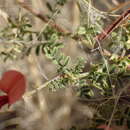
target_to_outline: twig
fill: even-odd
[[[61,75],[59,75],[57,76],[52,79],[48,81],[44,84],[34,90],[33,90],[30,92],[25,93],[23,97],[24,98],[28,97],[32,97],[35,93],[43,89],[44,88],[46,88],[48,84],[50,84],[52,82],[61,78]],[[78,78],[82,78],[87,76],[88,74],[88,72],[86,72],[81,74],[80,73],[80,77],[79,75]],[[77,80],[76,78],[75,80]]]
[[[36,10],[32,8],[23,0],[17,0],[20,5],[25,9],[27,10],[35,16],[40,19],[44,22],[49,24],[50,26],[54,28],[58,31],[64,34],[66,34],[70,33],[69,31],[64,29],[57,24],[53,21],[49,19],[39,11]],[[125,20],[129,16],[130,10],[129,8],[125,13],[124,13],[113,23],[103,30],[100,34],[95,37],[95,40],[100,42],[101,41],[106,38],[109,34],[119,26],[121,22]],[[76,40],[76,38],[74,37],[72,38]]]
[[[34,90],[33,90],[30,92],[24,93],[26,94],[22,97],[24,98],[31,97],[37,92],[46,87],[47,87],[48,84],[60,78],[60,76],[58,76],[52,79],[53,80],[48,81],[44,84]]]
[[[128,90],[129,86],[129,82],[125,87],[120,90],[118,95],[117,96],[116,100],[115,98],[115,102],[114,106],[113,111],[109,120],[106,130],[109,130],[109,128],[112,122],[112,120],[116,111],[116,108],[120,99],[120,98],[122,95],[124,91]]]
[[[17,0],[20,5],[25,9],[27,10],[35,16],[42,20],[43,22],[48,23],[49,21],[49,25],[54,28],[58,31],[65,34],[71,33],[69,31],[64,29],[55,23],[53,23],[55,22],[49,19],[44,15],[40,12],[32,8],[23,0]],[[121,15],[117,20],[107,27],[98,35],[94,38],[95,40],[100,42],[101,41],[103,40],[114,30],[126,19],[127,19],[130,13],[130,9],[129,9]]]
[[[100,34],[95,37],[95,40],[98,41],[102,41],[103,40],[113,31],[125,20],[127,19],[130,13],[130,9],[129,9],[125,12],[116,20],[110,25],[103,30]]]
[[[108,11],[111,12],[115,12],[125,7],[130,4],[130,1],[129,1],[122,3],[118,5],[110,10]]]
[[[23,8],[27,10],[35,16],[43,21],[43,22],[48,23],[49,21],[49,25],[54,28],[58,31],[65,34],[69,33],[69,31],[64,29],[57,24],[53,22],[55,21],[50,20],[52,21],[49,20],[51,19],[49,19],[39,11],[36,10],[32,8],[23,0],[17,0],[17,1]]]

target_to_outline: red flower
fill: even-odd
[[[26,83],[25,76],[21,73],[15,70],[11,70],[6,72],[3,74],[1,81],[0,79],[0,90],[1,90],[7,94],[3,96],[0,96],[0,109],[3,105],[8,104],[10,105],[14,103],[21,98],[25,91],[26,87]]]

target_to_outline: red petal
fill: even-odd
[[[0,89],[6,93],[8,94],[9,102],[10,106],[12,104],[21,98],[25,91],[26,85],[26,83],[25,78],[23,74],[19,72],[14,70],[9,70],[11,71],[8,71],[4,73],[1,81],[0,82]]]
[[[8,103],[8,96],[0,96],[0,108],[4,105]]]

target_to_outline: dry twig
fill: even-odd
[[[117,19],[110,25],[103,30],[100,34],[95,37],[95,40],[100,42],[101,41],[105,39],[108,35],[118,27],[119,27],[120,24],[129,17],[130,11],[130,9],[129,9],[125,12]]]
[[[43,22],[47,23],[52,27],[56,29],[58,31],[65,34],[69,33],[69,31],[64,29],[58,25],[53,21],[47,18],[45,15],[38,11],[32,8],[23,0],[17,0],[17,1],[23,8],[27,10],[32,14],[43,21]]]

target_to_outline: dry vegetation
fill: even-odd
[[[0,60],[0,74],[8,70],[13,69],[20,71],[27,77],[27,90],[22,99],[9,108],[6,106],[1,109],[0,116],[0,130],[80,130],[95,130],[104,125],[104,130],[125,130],[130,129],[130,91],[130,60],[129,56],[130,52],[130,27],[129,18],[122,20],[121,24],[112,28],[107,37],[103,30],[105,28],[110,28],[106,25],[113,24],[115,20],[130,7],[130,3],[129,0],[29,0],[0,0]],[[101,37],[105,34],[104,39]],[[108,129],[106,127],[108,124]]]

